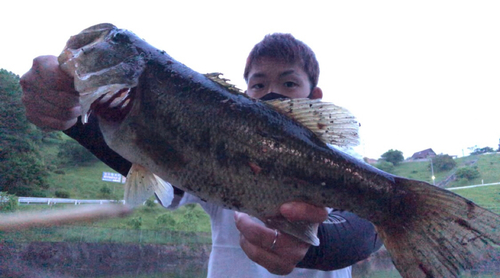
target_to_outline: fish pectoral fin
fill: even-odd
[[[327,102],[323,102],[318,99],[301,98],[299,99],[276,99],[264,102],[270,105],[279,111],[291,117],[315,133],[323,142],[341,147],[355,146],[359,144],[359,123],[353,115],[345,108]]]
[[[174,198],[174,190],[172,185],[159,177],[153,174],[157,182],[157,186],[155,186],[155,191],[154,193],[157,199],[162,206],[166,208],[170,206]]]
[[[162,204],[163,206],[171,204],[174,195],[172,186],[142,166],[137,164],[133,164],[127,176],[127,180],[125,186],[125,203],[134,207],[142,204],[154,194],[155,194]]]
[[[264,223],[270,228],[276,229],[293,236],[305,242],[314,246],[319,246],[320,242],[317,236],[317,233],[319,225],[318,223],[313,223],[305,221],[296,221],[292,222],[283,217],[273,217],[265,220]]]

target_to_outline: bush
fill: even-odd
[[[147,199],[145,203],[146,207],[151,208],[155,208],[156,206],[155,200],[153,199]]]
[[[17,196],[4,192],[0,192],[0,211],[5,212],[9,212],[16,211],[18,208],[18,200]]]
[[[452,169],[456,166],[456,163],[451,156],[447,155],[438,155],[433,158],[432,159],[433,166],[435,171],[448,171]],[[429,162],[429,169],[431,169],[431,166]]]
[[[478,167],[465,167],[463,168],[459,168],[456,172],[455,174],[457,178],[461,179],[472,180],[480,177],[480,173],[477,168]]]
[[[127,223],[128,226],[134,229],[140,229],[142,225],[142,217],[137,217],[130,219]]]
[[[56,190],[55,192],[55,196],[59,198],[70,198],[70,193],[66,191],[62,190]]]
[[[112,197],[111,190],[107,185],[103,185],[99,190],[99,197],[108,199]]]
[[[173,217],[170,213],[166,213],[162,214],[157,217],[156,218],[156,225],[160,228],[166,228],[173,229],[174,226],[175,228],[176,223],[175,219]]]
[[[394,169],[394,165],[393,163],[382,160],[383,161],[380,161],[376,164],[374,166],[379,169],[386,172],[391,173]]]
[[[197,205],[195,204],[189,204],[184,206],[185,210],[178,222],[179,226],[180,227],[184,230],[190,230],[197,229],[199,222],[203,219],[207,217],[207,214],[202,210],[200,210],[196,209]]]
[[[57,169],[59,170],[54,170],[54,173],[57,174],[61,175],[65,175],[65,172],[63,170]]]

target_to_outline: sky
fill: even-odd
[[[164,50],[175,59],[198,72],[221,72],[240,88],[246,89],[243,73],[246,58],[253,46],[267,34],[278,32],[290,33],[313,49],[319,62],[321,71],[318,86],[322,88],[325,100],[347,108],[356,116],[361,124],[360,132],[361,144],[355,149],[363,156],[377,159],[389,149],[401,150],[405,158],[430,147],[437,153],[461,156],[467,155],[472,147],[487,147],[498,148],[500,137],[498,108],[500,100],[500,1],[427,1],[293,1],[217,1],[124,1],[25,1],[19,0],[3,3],[0,13],[0,67],[20,75],[28,71],[34,58],[41,55],[59,55],[69,37],[92,25],[107,22],[131,31],[157,48]]]

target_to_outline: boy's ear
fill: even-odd
[[[322,99],[323,95],[322,91],[319,87],[315,87],[311,92],[310,97],[310,99]]]

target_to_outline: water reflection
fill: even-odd
[[[208,252],[203,251],[202,257],[199,249],[183,248],[176,250],[149,249],[144,245],[133,245],[124,250],[116,247],[107,249],[114,250],[109,253],[99,252],[98,244],[90,246],[80,246],[76,249],[74,245],[65,246],[67,250],[80,249],[76,252],[62,251],[54,246],[63,244],[45,243],[22,245],[0,243],[0,277],[45,277],[56,278],[76,277],[153,278],[158,277],[181,278],[204,278],[207,274]],[[397,278],[401,277],[394,267],[387,251],[381,250],[353,267],[353,278]],[[474,270],[464,274],[460,277],[489,278],[500,277],[500,250],[492,248],[493,258],[481,265],[477,266]]]

